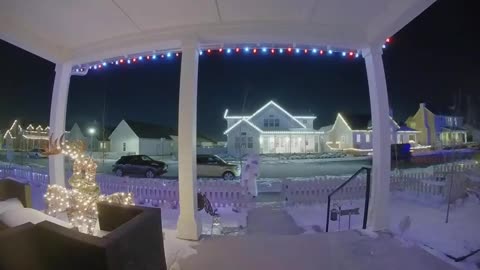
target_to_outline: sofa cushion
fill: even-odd
[[[43,221],[48,221],[67,228],[73,228],[73,226],[66,222],[56,218],[50,216],[37,210],[30,208],[15,208],[7,211],[1,214],[0,215],[0,222],[10,227],[15,227],[29,222],[33,224],[39,223]]]
[[[0,201],[0,214],[1,214],[11,209],[14,209],[23,208],[23,206],[20,200],[16,198],[12,198],[2,201]]]

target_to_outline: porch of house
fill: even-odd
[[[282,270],[300,269],[307,270],[329,269],[344,270],[356,269],[363,270],[402,270],[406,269],[415,270],[433,269],[438,270],[452,270],[456,268],[440,260],[417,246],[409,246],[386,233],[381,233],[375,238],[356,231],[342,231],[344,232],[292,235],[256,235],[215,237],[201,240],[198,244],[191,248],[190,255],[179,259],[177,263],[178,269],[187,270],[219,270],[223,269],[238,270],[250,269],[255,270],[271,269]]]
[[[143,1],[132,3],[123,1],[101,2],[94,1],[69,3],[58,0],[50,1],[48,5],[35,1],[20,1],[9,0],[0,3],[0,38],[49,60],[56,64],[50,115],[50,135],[58,139],[65,131],[68,94],[71,76],[81,76],[107,68],[111,64],[136,61],[137,57],[153,58],[157,55],[181,54],[178,131],[178,152],[179,168],[178,191],[180,208],[175,235],[181,239],[200,240],[202,221],[197,212],[197,195],[198,189],[196,165],[197,97],[199,59],[201,50],[220,52],[227,48],[235,48],[235,53],[241,53],[240,48],[264,47],[266,53],[271,50],[272,54],[291,48],[324,57],[333,56],[354,58],[359,55],[364,59],[368,81],[373,129],[373,158],[371,198],[368,226],[373,232],[388,229],[389,182],[390,164],[389,102],[382,56],[382,46],[387,38],[398,31],[432,4],[434,0],[384,1],[369,0],[361,3],[353,0],[286,1],[280,5],[271,1],[261,0],[259,5],[256,1],[210,1],[206,3],[183,1],[168,3],[164,1]],[[374,240],[350,232],[336,234],[308,235],[225,237],[200,241],[197,247],[198,254],[191,256],[180,262],[182,269],[318,269],[323,267],[329,269],[450,269],[436,259],[415,248],[405,248],[386,235]],[[65,186],[64,156],[49,156],[49,183]],[[297,137],[297,141],[303,140],[304,151],[308,151],[305,138]]]
[[[290,134],[279,135],[277,134],[261,134],[259,138],[260,154],[286,154],[309,153],[319,153],[321,150],[320,135],[316,134],[304,134],[291,132]]]

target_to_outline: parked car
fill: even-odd
[[[225,180],[232,180],[240,175],[240,166],[235,164],[229,163],[225,161],[219,157],[215,155],[197,155],[197,172],[198,176],[209,177],[221,177]]]
[[[31,158],[45,158],[48,156],[44,153],[46,152],[42,149],[34,148],[36,149],[33,149],[27,153],[28,157]]]
[[[131,155],[127,156],[122,156],[113,166],[113,172],[118,176],[122,176],[128,174],[143,175],[148,178],[153,178],[162,175],[168,171],[168,165],[161,161],[157,161],[146,155]]]

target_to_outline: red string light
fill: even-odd
[[[255,54],[257,53],[257,49],[255,47],[253,50],[254,55]]]
[[[324,53],[324,51],[322,50],[320,50],[320,55],[323,55]]]
[[[304,53],[307,54],[308,52],[307,48],[306,50],[305,48]]]
[[[122,59],[120,59],[119,62],[122,63],[125,61]]]
[[[293,51],[292,50],[292,48],[290,47],[286,50],[289,52]]]
[[[223,50],[222,48],[219,48],[219,49],[220,54]]]
[[[275,52],[275,50],[273,49],[271,49],[271,53],[274,54]]]
[[[238,53],[240,50],[241,49],[237,48],[234,50]]]

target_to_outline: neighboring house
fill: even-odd
[[[467,133],[471,135],[471,141],[478,143],[480,143],[480,128],[470,124],[468,124],[463,127],[469,132]]]
[[[122,120],[113,131],[109,137],[110,143],[110,152],[120,152],[141,154],[150,155],[171,155],[177,153],[177,145],[172,136],[176,136],[176,132],[174,129],[168,128],[153,124],[127,120]]]
[[[321,142],[323,133],[313,129],[313,121],[317,118],[314,116],[296,116],[292,115],[273,101],[270,101],[251,115],[229,115],[229,109],[224,112],[224,117],[227,121],[227,128],[224,134],[227,135],[227,150],[229,154],[238,156],[250,153],[272,154],[275,153],[317,153],[321,151]]]
[[[367,151],[371,151],[373,146],[372,144],[373,138],[372,126],[371,124],[370,115],[361,115],[338,113],[334,125],[321,128],[320,131],[325,132],[325,144],[327,149],[332,151],[341,150]],[[415,145],[417,144],[417,139],[416,137],[419,131],[403,126],[404,127],[399,126],[397,122],[390,116],[390,139],[392,144],[409,143]]]
[[[81,129],[77,123],[74,123],[69,133],[67,134],[66,135],[66,139],[70,141],[78,141],[80,140],[85,142],[86,143],[87,143],[87,139],[86,137],[81,130]]]
[[[441,146],[445,145],[462,144],[467,142],[467,133],[463,126],[463,117],[459,116],[445,115],[436,115],[426,107],[425,103],[420,103],[418,111],[412,116],[407,119],[406,123],[408,127],[420,131],[418,138],[418,142],[423,145]]]
[[[341,113],[338,113],[334,123],[329,130],[325,130],[325,143],[327,147],[327,150],[333,151],[340,150],[370,150],[372,147],[372,131],[369,129],[370,115],[357,115]]]
[[[3,139],[5,144],[10,148],[17,151],[28,151],[35,148],[43,148],[47,147],[49,138],[49,128],[48,126],[44,128],[42,126],[30,124],[23,128],[19,120],[15,120],[7,131],[3,135]]]

